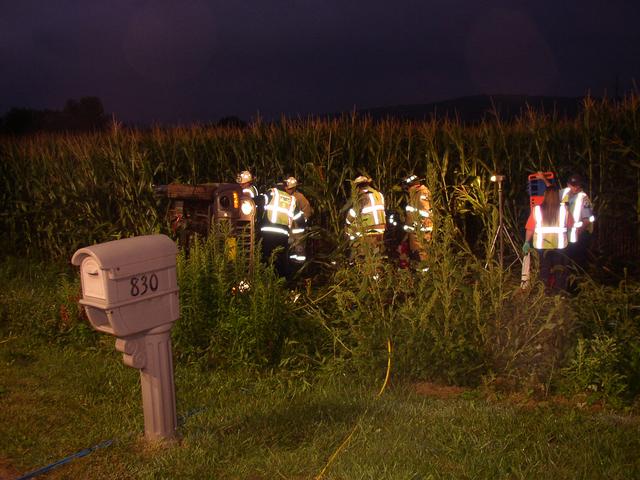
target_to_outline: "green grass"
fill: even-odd
[[[417,394],[411,383],[411,367],[438,365],[440,371],[460,367],[465,357],[445,357],[446,349],[424,349],[448,339],[437,333],[440,327],[454,328],[466,315],[472,320],[493,301],[502,313],[495,330],[481,328],[483,344],[495,344],[495,372],[534,375],[533,367],[545,367],[535,359],[536,351],[546,349],[547,339],[561,342],[562,329],[551,328],[551,313],[518,310],[531,301],[542,302],[533,291],[518,294],[516,301],[503,293],[503,277],[490,269],[477,282],[465,284],[466,273],[444,252],[431,271],[446,274],[450,286],[437,295],[452,312],[405,325],[403,321],[415,318],[410,309],[427,310],[427,293],[437,287],[438,276],[402,287],[414,290],[423,303],[411,304],[395,280],[405,277],[387,272],[374,285],[352,268],[367,290],[357,302],[333,291],[336,303],[346,299],[344,311],[332,307],[329,293],[312,292],[314,297],[327,294],[323,312],[312,311],[284,339],[286,350],[279,365],[240,361],[221,363],[202,362],[190,355],[176,355],[176,389],[180,431],[178,443],[162,446],[145,443],[138,371],[124,366],[111,337],[90,331],[77,311],[77,272],[64,265],[39,264],[28,259],[5,259],[0,264],[0,478],[10,471],[13,478],[110,439],[116,442],[55,470],[46,478],[130,478],[313,479],[394,478],[632,478],[640,476],[640,419],[628,413],[638,411],[638,402],[623,414],[591,408],[589,397],[581,400],[583,408],[555,405],[547,395],[541,404],[521,393],[524,403],[487,401],[483,390],[468,390],[465,395],[441,399]],[[633,351],[635,339],[637,285],[626,284],[619,288],[585,291],[575,301],[601,306],[606,303],[608,323],[603,326],[585,316],[582,320],[604,335],[601,348],[586,350],[569,371],[582,389],[610,385],[618,369],[604,353],[609,338],[626,339],[629,345],[619,352]],[[319,314],[350,347],[351,355],[324,352],[305,364],[309,327]],[[385,376],[386,354],[382,346],[390,330],[394,346],[390,385],[377,397]],[[341,286],[357,293],[358,283],[347,276]],[[484,376],[483,384],[498,388],[500,377]],[[229,358],[241,360],[243,350],[228,351]],[[492,296],[481,301],[480,284]],[[552,298],[549,307],[563,306],[561,299]],[[431,332],[434,341],[424,343],[423,334]],[[635,360],[624,363],[636,374]],[[285,316],[289,322],[303,310]],[[216,335],[206,325],[201,332]]]
[[[114,444],[56,469],[47,478],[211,478],[237,479],[316,478],[351,430],[354,434],[325,471],[323,479],[389,478],[406,479],[445,478],[636,478],[640,473],[640,422],[638,418],[543,404],[533,407],[504,402],[489,402],[474,394],[441,399],[419,395],[407,385],[390,385],[379,399],[376,395],[385,373],[379,371],[380,381],[365,382],[348,376],[320,378],[305,391],[281,376],[239,371],[204,372],[193,366],[176,364],[177,409],[181,422],[179,443],[163,447],[145,444],[138,373],[124,366],[108,337],[95,348],[82,349],[37,343],[23,336],[0,339],[0,426],[0,457],[23,474],[105,440],[116,439]]]
[[[544,403],[523,402],[487,401],[483,390],[470,390],[465,395],[441,399],[417,394],[410,380],[411,366],[441,365],[440,371],[448,369],[443,350],[426,351],[420,335],[432,330],[434,346],[443,340],[437,334],[439,315],[408,330],[402,322],[408,308],[426,309],[424,293],[435,287],[425,281],[408,286],[422,298],[422,307],[396,295],[395,277],[388,271],[373,285],[355,271],[370,291],[361,300],[376,299],[371,305],[345,304],[345,312],[325,304],[324,317],[345,342],[353,336],[352,356],[324,353],[309,363],[303,362],[304,344],[308,330],[293,327],[284,340],[286,351],[279,365],[237,361],[214,364],[176,353],[176,389],[180,439],[177,443],[164,446],[147,444],[143,438],[144,429],[138,371],[124,366],[111,337],[90,331],[77,311],[77,272],[67,266],[39,264],[28,259],[5,259],[0,265],[0,476],[9,472],[13,478],[110,439],[115,443],[55,469],[47,478],[110,478],[331,479],[387,478],[408,479],[449,478],[632,478],[640,476],[640,419],[627,413],[638,410],[628,406],[625,415],[611,411],[596,412],[583,397],[583,408],[554,405],[547,396]],[[496,343],[497,360],[524,362],[496,372],[532,372],[536,363],[524,344],[509,342],[511,336],[546,346],[541,334],[551,334],[558,342],[561,331],[546,327],[550,312],[537,319],[515,307],[537,298],[533,290],[504,311],[498,334],[482,329],[483,341]],[[608,301],[609,318],[633,334],[634,316],[625,317],[626,305],[635,305],[635,287],[628,285],[621,291],[598,290],[598,305]],[[451,329],[463,311],[472,317],[482,309],[476,283],[449,287],[449,294],[464,295],[446,324]],[[605,384],[582,367],[599,364],[598,349],[573,369],[586,386]],[[390,385],[377,397],[385,376],[386,352],[382,347],[387,334],[390,327],[394,346]],[[504,304],[501,276],[490,270],[480,278],[483,285]],[[453,281],[465,277],[452,262],[441,267]],[[458,368],[464,357],[450,357],[451,368]],[[242,360],[241,351],[229,351],[229,357]],[[477,299],[478,305],[465,305],[464,298]],[[528,319],[531,324],[515,325],[520,318]],[[303,310],[287,315],[288,322]],[[444,253],[439,261],[451,259]]]

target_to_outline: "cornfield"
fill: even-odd
[[[276,123],[256,123],[245,129],[198,127],[142,131],[119,129],[104,133],[81,135],[43,135],[0,138],[2,201],[1,223],[4,251],[46,257],[69,257],[78,246],[139,234],[161,231],[166,227],[151,186],[173,182],[196,183],[233,181],[238,170],[251,169],[257,177],[259,186],[266,186],[288,174],[296,176],[317,213],[315,221],[330,236],[338,237],[342,227],[342,207],[349,195],[348,180],[363,172],[371,176],[392,205],[399,200],[397,185],[401,175],[413,172],[428,179],[444,215],[451,215],[475,251],[486,252],[486,245],[496,227],[497,193],[488,176],[498,171],[506,176],[504,191],[508,226],[514,237],[521,238],[528,207],[526,175],[539,170],[552,170],[564,179],[574,171],[583,173],[589,182],[588,190],[598,214],[597,250],[603,257],[632,265],[637,258],[640,215],[640,96],[630,96],[619,102],[586,98],[580,115],[571,121],[527,110],[517,121],[506,124],[491,120],[471,126],[448,120],[409,124],[391,120],[376,122],[354,115],[333,120],[286,120]]]
[[[262,188],[293,174],[317,212],[311,221],[326,250],[339,249],[351,178],[366,173],[386,196],[388,208],[398,208],[402,196],[398,181],[410,171],[425,178],[432,192],[436,226],[428,277],[417,278],[390,265],[358,265],[347,270],[336,268],[325,283],[294,296],[266,269],[244,297],[227,294],[239,278],[223,269],[214,243],[205,243],[188,259],[180,256],[182,320],[174,334],[178,350],[191,357],[204,355],[214,363],[233,363],[236,358],[249,365],[278,365],[303,371],[310,365],[349,364],[365,371],[385,363],[387,345],[394,344],[395,365],[400,375],[462,383],[491,382],[492,375],[505,376],[531,385],[549,381],[562,359],[570,357],[576,317],[560,299],[546,297],[539,286],[523,293],[503,270],[484,268],[498,224],[498,191],[490,176],[495,173],[504,175],[505,216],[508,230],[519,245],[529,210],[527,175],[540,170],[556,172],[562,181],[575,171],[585,175],[597,215],[593,263],[622,282],[618,288],[590,283],[576,300],[582,321],[594,327],[586,333],[601,343],[582,343],[582,355],[569,371],[580,385],[601,377],[579,375],[583,365],[595,365],[602,348],[613,337],[626,357],[624,375],[634,396],[640,389],[637,373],[638,355],[637,288],[621,270],[637,271],[640,229],[640,96],[632,95],[620,101],[585,99],[580,116],[568,120],[529,110],[514,122],[486,121],[472,126],[449,120],[410,123],[391,120],[376,122],[354,115],[331,120],[285,120],[275,123],[257,122],[248,127],[153,129],[145,131],[121,129],[86,135],[40,135],[0,138],[0,183],[2,244],[4,255],[68,261],[80,246],[141,234],[168,232],[165,214],[153,192],[153,184],[233,182],[238,170],[251,169]],[[372,282],[373,272],[384,272],[381,281]],[[602,325],[600,311],[611,312]]]

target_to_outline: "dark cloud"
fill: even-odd
[[[590,90],[595,94],[631,87],[633,78],[640,78],[640,5],[636,2],[582,0],[578,1],[434,0],[363,1],[323,0],[255,0],[221,1],[115,0],[108,2],[69,0],[50,2],[26,0],[4,3],[0,23],[0,62],[5,73],[0,76],[0,114],[13,106],[60,109],[67,99],[90,95],[101,97],[107,109],[126,122],[170,122],[213,121],[231,113],[248,119],[258,111],[267,118],[277,118],[281,113],[302,115],[387,105],[422,103],[478,93],[511,93],[579,96]]]

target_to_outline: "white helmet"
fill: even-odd
[[[285,179],[285,184],[286,188],[296,188],[298,183],[296,178],[292,177],[289,177]]]
[[[253,181],[253,177],[251,173],[251,172],[245,170],[239,173],[236,178],[236,182],[239,184],[245,183],[249,183]]]
[[[353,180],[353,184],[357,186],[361,184],[367,184],[372,182],[372,179],[366,176],[362,176],[362,175],[357,177]]]

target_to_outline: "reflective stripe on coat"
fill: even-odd
[[[379,192],[370,187],[366,187],[357,193],[357,205],[350,209],[345,220],[346,224],[347,233],[352,240],[364,233],[365,235],[382,233],[385,231],[386,223],[384,196]]]
[[[295,215],[296,206],[296,202],[294,197],[283,191],[276,188],[272,188],[265,194],[266,200],[264,208],[264,220],[267,225],[261,227],[261,231],[280,233],[288,235]]]
[[[568,241],[567,214],[567,206],[563,203],[559,206],[558,225],[543,225],[542,210],[540,205],[536,205],[534,208],[535,227],[533,235],[533,246],[537,249],[564,249],[567,245]]]
[[[587,194],[584,192],[578,192],[576,195],[570,196],[570,188],[567,187],[560,192],[560,196],[561,202],[568,204],[574,222],[569,234],[569,241],[574,244],[578,239],[578,231],[583,225],[582,218],[588,218],[590,223],[588,227],[589,231],[592,231],[593,227],[592,225],[595,221],[595,217],[589,200]]]

